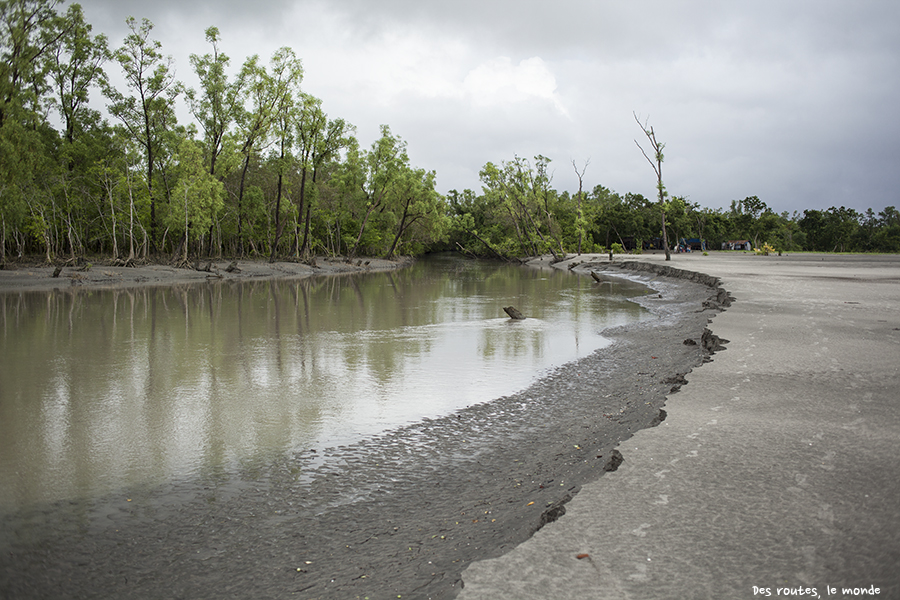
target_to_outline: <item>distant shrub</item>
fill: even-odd
[[[757,255],[762,255],[767,256],[771,253],[776,252],[776,248],[765,242],[761,248],[754,249]]]

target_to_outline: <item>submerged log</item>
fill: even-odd
[[[600,283],[603,281],[601,277],[597,275],[597,273],[591,270],[590,274],[593,279],[598,283]]]
[[[502,308],[510,318],[517,320],[523,320],[526,318],[519,310],[512,306],[507,307]]]

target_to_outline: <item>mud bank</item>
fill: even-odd
[[[631,265],[593,263],[583,258],[572,270],[586,277],[589,271],[646,282],[655,292],[636,298],[655,318],[603,332],[615,342],[588,357],[562,366],[523,391],[350,445],[300,453],[265,464],[245,464],[240,474],[209,473],[202,478],[149,489],[128,489],[117,495],[92,501],[48,504],[0,519],[0,596],[7,598],[146,598],[169,597],[208,598],[453,598],[461,588],[461,573],[470,562],[501,555],[565,513],[565,505],[584,485],[629,459],[615,450],[622,440],[665,419],[664,403],[720,345],[705,329],[709,321],[728,301],[714,278],[701,282],[673,271],[663,275]],[[551,266],[545,258],[530,262],[534,268],[567,268],[566,262]]]
[[[716,251],[674,255],[668,264],[661,255],[647,254],[639,260],[718,276],[738,301],[716,317],[709,329],[733,341],[710,363],[686,376],[690,383],[667,401],[668,418],[657,428],[640,431],[619,447],[626,460],[617,471],[586,485],[567,506],[567,514],[500,558],[472,563],[463,574],[465,585],[459,600],[541,600],[561,598],[668,600],[672,598],[754,599],[754,587],[818,589],[823,599],[828,589],[880,589],[880,598],[900,598],[900,468],[895,458],[900,431],[897,397],[900,380],[897,364],[900,334],[900,256],[796,254],[773,256]]]
[[[258,279],[292,278],[399,269],[410,264],[412,259],[400,258],[390,260],[377,258],[346,259],[342,258],[319,258],[311,264],[292,261],[270,262],[258,259],[236,260],[204,260],[197,264],[197,268],[182,268],[165,264],[140,263],[127,267],[116,265],[105,259],[93,264],[86,261],[77,266],[48,266],[44,263],[33,261],[8,262],[0,266],[0,292],[70,290],[157,286],[203,283],[209,281],[242,281]]]

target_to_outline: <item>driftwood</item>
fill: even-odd
[[[229,273],[240,273],[241,269],[237,266],[237,261],[234,261],[230,263],[228,267],[226,267],[225,271]]]
[[[601,277],[597,275],[597,273],[591,270],[590,274],[593,279],[598,283],[600,283],[603,281]]]
[[[509,317],[515,320],[523,320],[526,318],[519,310],[512,306],[504,307],[503,309]]]

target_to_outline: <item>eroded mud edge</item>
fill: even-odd
[[[623,458],[616,448],[638,430],[658,424],[665,416],[664,403],[674,403],[691,370],[704,362],[721,344],[708,330],[709,319],[731,302],[717,279],[660,265],[632,262],[619,265],[582,263],[573,271],[637,279],[657,291],[635,299],[651,311],[655,318],[604,332],[615,344],[576,362],[564,365],[523,391],[346,446],[298,453],[264,464],[248,464],[238,473],[206,473],[202,478],[149,489],[135,489],[91,502],[67,502],[38,507],[26,514],[2,517],[9,544],[0,544],[0,596],[11,598],[55,597],[326,598],[453,598],[462,587],[461,573],[470,562],[501,555],[565,513],[565,504],[587,483],[616,468]]]

